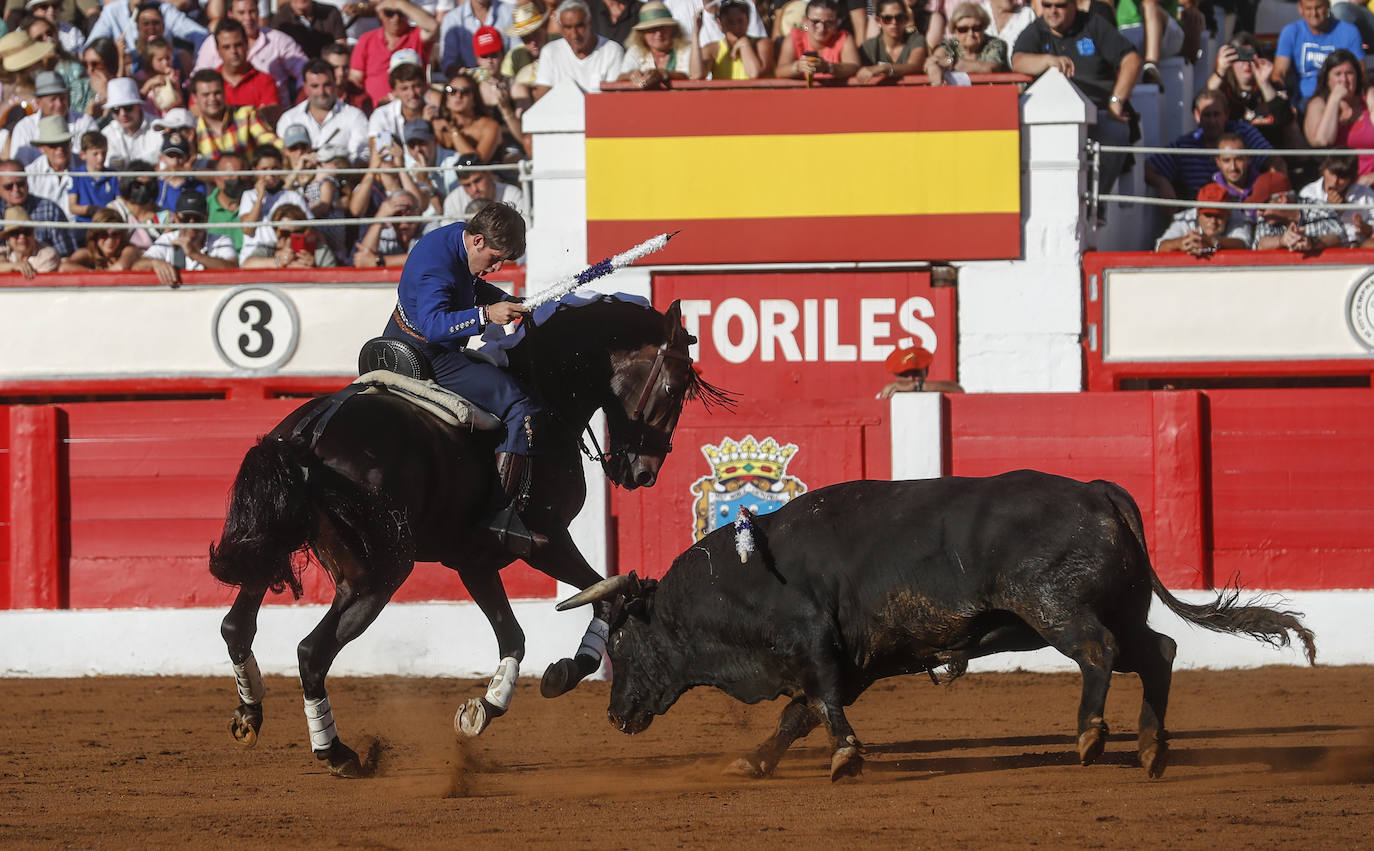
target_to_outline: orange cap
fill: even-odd
[[[894,374],[900,374],[926,368],[933,362],[934,354],[919,345],[914,345],[910,347],[896,349],[885,359],[885,367]]]

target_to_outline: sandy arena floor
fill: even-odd
[[[475,742],[457,743],[450,722],[462,699],[482,692],[484,682],[393,678],[331,680],[331,698],[343,739],[361,753],[374,743],[378,773],[368,780],[333,779],[310,754],[296,681],[271,677],[262,740],[251,750],[236,745],[226,730],[236,698],[227,668],[224,678],[8,680],[3,685],[9,717],[0,740],[0,845],[51,847],[233,846],[516,847],[529,842],[588,848],[804,846],[983,848],[1036,845],[1127,848],[1135,846],[1349,848],[1374,846],[1374,667],[1291,669],[1176,673],[1169,717],[1174,749],[1165,778],[1151,782],[1134,763],[1134,730],[1141,692],[1135,677],[1117,674],[1107,710],[1113,738],[1100,764],[1077,766],[1072,742],[1079,678],[1060,674],[973,674],[939,689],[922,676],[886,681],[870,690],[848,714],[869,753],[864,777],[831,785],[827,778],[828,753],[820,731],[794,746],[772,780],[752,781],[721,775],[722,766],[769,734],[783,703],[744,706],[713,690],[695,689],[643,734],[630,738],[612,729],[605,716],[609,684],[595,681],[554,702],[538,696],[536,677],[523,679],[511,710]]]

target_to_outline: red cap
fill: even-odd
[[[1246,198],[1246,202],[1268,203],[1275,194],[1282,192],[1288,192],[1293,189],[1287,176],[1277,171],[1269,170],[1260,175],[1256,180],[1250,192]]]
[[[1229,194],[1226,189],[1216,182],[1205,184],[1199,191],[1196,200],[1203,202],[1223,202],[1229,200]],[[1212,213],[1225,216],[1229,211],[1220,208],[1199,207],[1197,213]]]
[[[483,57],[499,53],[504,47],[503,38],[499,30],[490,26],[483,26],[476,31],[473,38],[473,45],[476,56]]]
[[[906,348],[897,348],[886,358],[885,366],[892,374],[900,374],[926,368],[933,362],[934,354],[917,344]]]

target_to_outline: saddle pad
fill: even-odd
[[[420,381],[384,370],[374,370],[358,378],[354,383],[369,385],[362,393],[374,393],[383,388],[428,411],[453,426],[477,430],[502,430],[504,426],[499,418],[432,381]]]

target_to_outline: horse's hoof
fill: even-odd
[[[575,688],[584,676],[576,660],[566,657],[549,665],[541,678],[540,692],[544,698],[555,698],[565,694]]]
[[[263,719],[263,713],[261,705],[249,705],[241,703],[236,709],[230,722],[229,727],[231,734],[235,740],[245,747],[251,747],[256,744]]]
[[[1089,720],[1087,728],[1078,737],[1078,748],[1081,764],[1085,766],[1090,765],[1100,757],[1104,750],[1108,732],[1107,726],[1103,718],[1095,717]]]
[[[756,761],[753,757],[745,756],[737,759],[724,769],[723,773],[727,775],[755,779],[760,779],[769,776],[772,767],[761,760]]]
[[[347,779],[357,779],[366,776],[363,766],[356,752],[335,738],[327,750],[315,752],[316,758],[327,762],[330,773],[335,776]]]
[[[863,759],[857,746],[846,746],[836,750],[832,758],[830,777],[831,781],[834,782],[846,777],[857,777],[862,773]]]
[[[454,722],[455,733],[471,738],[480,735],[487,727],[493,719],[505,714],[505,710],[500,709],[483,698],[470,698],[455,715]]]
[[[1167,767],[1169,750],[1167,742],[1162,739],[1151,739],[1150,741],[1141,743],[1139,749],[1139,756],[1140,762],[1150,778],[1155,779],[1161,777]]]

